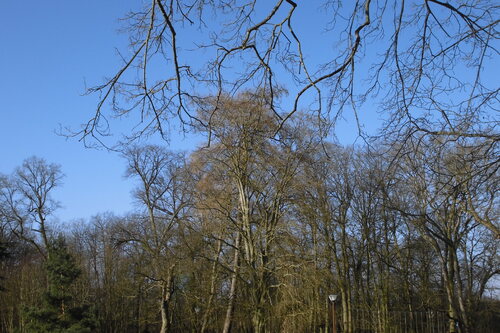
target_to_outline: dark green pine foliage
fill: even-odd
[[[92,332],[95,327],[95,320],[92,316],[89,305],[79,306],[74,305],[74,299],[71,287],[80,275],[81,271],[78,267],[73,257],[68,251],[67,247],[63,238],[59,237],[51,242],[50,248],[48,250],[48,258],[45,267],[47,273],[48,287],[47,291],[43,294],[41,307],[36,308],[32,308],[28,310],[26,314],[27,320],[27,327],[29,332],[52,332],[77,333]]]

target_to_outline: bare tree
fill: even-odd
[[[0,214],[3,220],[8,221],[12,232],[19,237],[35,246],[41,254],[47,255],[47,249],[49,242],[49,229],[47,220],[51,215],[59,206],[58,202],[52,198],[52,193],[55,188],[60,185],[63,175],[59,166],[55,164],[49,164],[43,159],[36,157],[32,157],[25,160],[21,166],[17,168],[13,174],[9,177],[2,177],[1,182],[0,191]]]
[[[490,225],[486,224],[468,208],[476,199],[483,204],[476,206],[485,208],[485,214],[491,213],[491,203],[485,205],[484,200],[488,198],[495,200],[487,194],[483,195],[470,193],[471,184],[477,181],[488,188],[497,182],[497,175],[490,174],[489,185],[484,184],[482,178],[476,175],[482,171],[470,169],[478,160],[468,160],[470,150],[455,143],[451,145],[444,145],[438,141],[422,139],[411,158],[406,158],[399,168],[398,177],[402,185],[407,187],[406,192],[400,187],[399,194],[392,198],[393,202],[403,204],[392,208],[400,211],[404,217],[410,221],[433,249],[439,260],[443,282],[446,294],[450,320],[449,327],[449,332],[456,332],[456,322],[461,332],[471,332],[471,312],[469,308],[471,299],[465,301],[472,292],[472,288],[468,288],[465,282],[468,278],[463,271],[469,269],[459,264],[462,260],[467,264],[470,259],[469,251],[475,252],[474,245],[467,240],[482,226],[492,229]],[[495,264],[488,268],[496,271]]]
[[[148,146],[139,148],[131,148],[124,154],[128,161],[127,175],[138,179],[140,184],[134,194],[146,211],[147,220],[148,224],[143,226],[139,220],[136,225],[123,229],[124,237],[122,242],[130,242],[137,243],[148,255],[151,261],[151,272],[144,271],[143,274],[158,284],[160,291],[161,333],[169,332],[171,324],[170,305],[174,287],[175,273],[178,262],[174,250],[175,246],[179,241],[176,236],[179,229],[179,224],[183,219],[189,204],[190,204],[181,170],[185,164],[182,156],[171,153],[157,146]]]
[[[273,304],[279,289],[278,271],[288,265],[280,261],[279,246],[280,235],[287,228],[284,224],[284,216],[289,205],[293,178],[297,173],[304,151],[311,143],[311,138],[307,134],[306,126],[298,127],[287,126],[281,133],[280,139],[275,141],[270,139],[274,125],[272,111],[261,93],[246,92],[235,98],[224,96],[218,101],[214,98],[207,99],[199,112],[199,119],[212,118],[213,125],[211,134],[213,142],[209,148],[200,149],[196,154],[204,157],[210,171],[206,177],[217,176],[227,183],[221,187],[224,194],[233,196],[229,203],[234,206],[225,207],[229,224],[228,228],[235,229],[234,254],[232,272],[231,291],[224,330],[229,331],[231,326],[235,288],[238,281],[245,281],[242,288],[248,296],[247,306],[252,313],[251,326],[257,333],[271,329],[272,322]],[[212,114],[211,109],[214,103],[219,103],[219,112]],[[306,139],[297,134],[305,135]]]

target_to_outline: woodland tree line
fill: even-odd
[[[234,98],[205,99],[197,112],[200,119],[211,117],[211,143],[188,154],[173,152],[159,145],[128,146],[123,152],[127,176],[135,180],[135,206],[128,215],[99,214],[87,221],[57,225],[51,221],[59,204],[52,198],[53,189],[62,184],[62,168],[37,157],[29,158],[11,174],[0,176],[0,223],[1,257],[0,332],[325,332],[328,325],[328,294],[335,293],[341,298],[338,304],[342,332],[357,332],[356,313],[367,311],[378,313],[372,332],[389,332],[392,324],[390,313],[400,310],[414,315],[426,311],[444,311],[448,332],[497,332],[499,325],[498,275],[500,268],[498,249],[498,151],[495,140],[424,135],[411,137],[405,145],[380,139],[369,144],[345,147],[320,138],[314,116],[297,114],[275,135],[277,121],[264,93],[247,91]],[[214,103],[218,103],[218,113],[210,112]]]
[[[339,327],[344,332],[417,332],[414,323],[439,313],[449,333],[499,332],[499,179],[498,86],[498,0],[325,0],[319,1],[265,0],[151,0],[125,16],[122,29],[129,37],[128,48],[120,51],[119,69],[88,91],[99,96],[94,115],[79,128],[61,131],[89,146],[105,147],[123,154],[128,177],[136,180],[135,207],[123,217],[108,213],[62,227],[51,222],[58,205],[52,198],[53,189],[62,184],[62,168],[39,158],[29,158],[10,175],[0,175],[1,271],[0,330],[10,332],[325,332],[329,326],[327,295],[338,294]],[[177,128],[186,133],[194,131],[206,137],[206,145],[188,154],[167,150],[171,133]],[[360,144],[344,147],[330,140],[342,117],[349,114],[357,123]],[[383,123],[377,135],[365,132],[366,113],[378,112]],[[111,135],[121,118],[130,126],[117,141]],[[153,136],[164,138],[165,146],[140,144]],[[395,326],[395,314],[404,319],[404,330]]]

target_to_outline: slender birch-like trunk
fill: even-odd
[[[219,260],[222,247],[222,242],[220,239],[217,244],[216,256],[214,262],[212,266],[211,275],[210,294],[206,306],[205,312],[203,316],[202,325],[200,333],[203,333],[207,330],[208,320],[215,292],[215,288],[217,277],[217,267]]]
[[[227,307],[226,315],[223,328],[223,333],[230,333],[234,315],[234,310],[236,295],[237,280],[238,276],[239,266],[239,262],[240,250],[239,250],[241,238],[241,233],[238,232],[235,243],[235,249],[233,263],[233,270],[231,278],[231,283],[229,297],[229,301]]]
[[[161,326],[160,333],[168,333],[170,329],[170,319],[169,306],[172,294],[173,280],[173,276],[172,272],[169,272],[168,276],[165,282],[163,283],[162,288],[161,312],[161,318],[162,322]]]

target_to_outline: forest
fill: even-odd
[[[262,93],[246,93],[219,101],[219,110],[212,121],[212,143],[188,154],[171,151],[160,145],[129,146],[122,151],[127,176],[135,180],[135,205],[124,217],[104,212],[88,220],[61,226],[50,221],[59,204],[50,195],[62,183],[63,169],[38,157],[29,158],[11,174],[0,177],[1,256],[1,332],[326,332],[330,325],[328,294],[338,294],[338,325],[342,332],[432,332],[418,327],[441,327],[439,332],[497,332],[500,320],[498,234],[493,231],[499,214],[497,153],[488,140],[431,140],[424,136],[412,143],[412,155],[394,150],[394,143],[380,141],[369,145],[343,146],[319,139],[314,121],[306,114],[299,115],[285,125],[277,136],[272,135],[276,121]],[[199,118],[208,117],[213,98],[198,113]]]
[[[328,0],[306,1],[278,0],[154,0],[130,3],[131,10],[120,22],[127,46],[117,47],[117,64],[100,83],[87,88],[87,95],[95,97],[95,107],[77,127],[63,127],[58,134],[84,145],[121,155],[126,177],[134,182],[134,204],[126,215],[100,211],[88,220],[57,221],[58,202],[53,194],[64,182],[64,167],[38,157],[29,157],[10,173],[0,174],[0,332],[131,332],[374,333],[500,333],[500,201],[500,151],[498,83],[498,0]],[[203,142],[188,152],[176,150],[178,135],[203,137]],[[337,138],[342,129],[358,138],[348,145]]]

